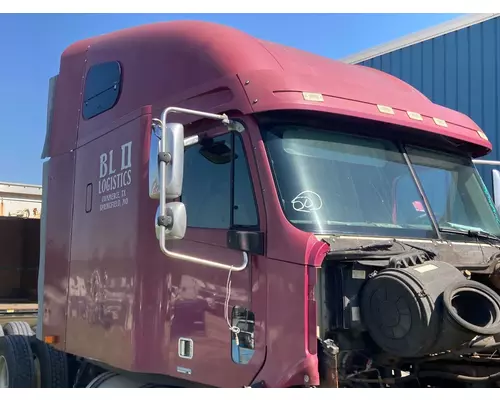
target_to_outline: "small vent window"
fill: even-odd
[[[82,111],[84,120],[90,119],[113,108],[116,104],[119,97],[121,86],[121,67],[120,63],[115,61],[94,65],[88,70],[85,82]]]

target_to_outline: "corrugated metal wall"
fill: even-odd
[[[493,145],[493,151],[485,158],[500,160],[500,18],[496,17],[478,24],[453,32],[365,61],[360,64],[378,69],[396,76],[412,85],[437,104],[452,108],[469,115],[486,133]],[[491,191],[491,167],[481,165],[477,167]]]

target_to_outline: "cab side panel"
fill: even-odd
[[[71,151],[76,147],[81,108],[82,78],[85,72],[88,47],[88,40],[78,43],[65,51],[61,56],[60,69],[57,80],[53,107],[52,126],[49,135],[49,143],[48,156],[51,157]]]
[[[45,263],[44,284],[44,295],[43,308],[39,312],[43,313],[43,335],[55,335],[58,339],[54,346],[63,351],[66,347],[66,311],[68,288],[69,261],[70,257],[71,229],[73,202],[73,180],[75,157],[75,153],[71,152],[51,159],[48,163],[48,174],[47,185],[43,189],[47,194],[46,208],[42,211],[46,214],[47,222],[45,236]]]
[[[138,220],[140,212],[139,198],[141,182],[145,179],[144,173],[147,168],[142,161],[145,137],[150,130],[151,116],[143,109],[129,114],[127,118],[97,139],[77,149],[75,179],[74,212],[72,238],[72,251],[70,273],[70,289],[68,305],[67,348],[70,353],[98,360],[119,368],[132,370],[134,362],[136,317],[140,314],[143,294],[141,286],[137,279],[137,266]]]

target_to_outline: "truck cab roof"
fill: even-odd
[[[73,114],[59,115],[52,127],[49,156],[66,152],[96,138],[96,133],[110,123],[146,105],[172,105],[218,112],[238,111],[245,114],[276,110],[311,110],[385,122],[449,137],[466,143],[471,156],[481,156],[490,152],[492,146],[484,133],[468,116],[433,103],[421,93],[401,80],[383,72],[363,66],[355,66],[285,46],[258,39],[236,29],[212,23],[195,21],[177,21],[151,24],[122,30],[77,42],[66,49],[62,56],[58,81],[65,81],[55,95],[54,113],[64,113],[64,109],[82,108],[81,86],[90,68],[101,63],[117,61],[121,68],[120,98],[112,109],[93,118],[87,119]],[[79,130],[72,135],[67,133],[76,125]]]

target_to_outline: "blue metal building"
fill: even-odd
[[[465,16],[437,26],[370,49],[342,60],[348,63],[365,65],[391,74],[411,84],[434,102],[459,111],[471,117],[485,131],[493,146],[493,151],[484,159],[493,160],[500,160],[500,14],[475,14]],[[491,165],[477,165],[478,169],[491,193],[492,191]]]

